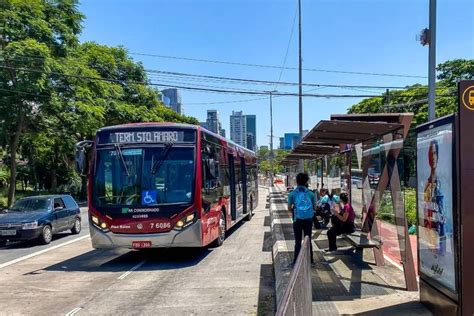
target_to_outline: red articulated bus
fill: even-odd
[[[205,129],[194,125],[170,123],[140,123],[108,127],[98,130],[94,141],[79,142],[76,146],[76,159],[78,170],[89,178],[88,195],[90,230],[93,248],[203,247],[212,244],[219,247],[224,241],[227,230],[244,218],[250,219],[258,201],[257,162],[255,153]],[[86,148],[91,148],[90,155],[86,154]],[[86,162],[89,155],[90,163]]]

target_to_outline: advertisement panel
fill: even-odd
[[[418,128],[417,139],[417,191],[418,225],[419,269],[422,275],[440,284],[453,293],[457,293],[456,282],[456,247],[454,231],[453,198],[453,173],[454,124],[451,116],[428,125]]]

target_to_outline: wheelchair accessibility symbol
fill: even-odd
[[[145,205],[156,204],[157,191],[155,190],[148,190],[150,191],[145,190],[147,191],[142,191],[142,205]]]

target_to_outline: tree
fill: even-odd
[[[274,150],[273,169],[272,166],[271,157],[271,153],[267,148],[263,148],[257,151],[257,158],[259,162],[259,167],[260,171],[268,175],[272,169],[274,174],[276,174],[281,172],[285,169],[281,163],[286,156],[290,152],[286,150],[280,149]]]
[[[0,45],[2,64],[0,71],[0,88],[8,93],[2,95],[0,102],[0,116],[5,123],[2,129],[2,134],[7,145],[10,158],[10,173],[8,197],[8,206],[12,203],[15,194],[17,171],[17,153],[21,135],[25,133],[29,122],[44,102],[44,98],[48,98],[47,79],[46,73],[50,70],[51,58],[67,56],[68,50],[79,42],[77,36],[81,28],[82,15],[77,9],[77,1],[73,0],[65,1],[15,0],[2,0],[0,4],[0,14],[1,32]],[[19,70],[23,68],[36,69],[36,73]]]
[[[17,176],[18,153],[26,161],[35,181],[53,191],[59,186],[78,180],[73,171],[73,146],[78,140],[91,139],[97,129],[107,125],[135,122],[164,121],[198,123],[196,119],[180,115],[162,104],[159,97],[159,91],[147,85],[148,79],[142,64],[134,61],[123,47],[110,47],[90,42],[79,44],[78,40],[83,15],[77,10],[77,0],[0,0],[0,93],[0,147],[7,148],[7,156],[2,159],[9,162],[9,179],[8,206],[14,199]],[[22,172],[25,178],[29,173]]]
[[[412,126],[422,124],[428,120],[428,109],[427,100],[428,86],[418,84],[406,87],[404,90],[390,91],[390,104],[386,104],[386,95],[365,99],[349,108],[347,113],[369,113],[392,112],[404,112],[409,111],[414,113],[414,119]],[[438,117],[444,116],[455,112],[457,108],[456,91],[457,80],[474,79],[474,60],[456,59],[438,65],[437,69],[439,73],[438,76],[439,81],[436,84],[436,113]],[[405,106],[393,107],[389,107],[400,104]]]
[[[407,183],[410,178],[416,175],[416,160],[412,160],[416,153],[416,140],[414,128],[418,125],[428,121],[428,106],[427,102],[428,86],[417,84],[410,86],[403,90],[390,92],[391,100],[390,104],[386,105],[386,95],[379,97],[365,99],[349,108],[348,113],[370,113],[393,112],[413,112],[414,116],[409,134],[405,141],[403,153],[404,167],[404,179]],[[474,60],[455,59],[438,65],[438,77],[439,81],[436,84],[436,116],[440,117],[454,113],[457,109],[456,85],[459,80],[474,79]]]
[[[74,144],[81,139],[92,139],[97,129],[106,126],[133,122],[166,121],[196,123],[196,119],[185,117],[162,105],[159,99],[159,91],[146,85],[147,79],[145,70],[141,64],[133,61],[122,47],[115,48],[88,42],[78,46],[75,50],[71,51],[68,57],[56,60],[52,64],[50,78],[52,89],[52,98],[42,106],[40,114],[31,128],[32,133],[27,135],[23,139],[22,153],[35,165],[43,176],[43,186],[52,191],[56,191],[59,186],[63,187],[70,182],[75,186],[76,180],[73,170],[73,158]],[[82,188],[86,185],[84,177]]]

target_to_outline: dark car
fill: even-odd
[[[79,207],[73,198],[69,195],[49,195],[47,196],[36,196],[19,199],[8,209],[0,211],[0,246],[5,246],[8,241],[33,240],[37,239],[41,244],[47,244],[51,242],[53,234],[64,231],[71,230],[73,234],[79,234],[81,230],[81,220]]]

